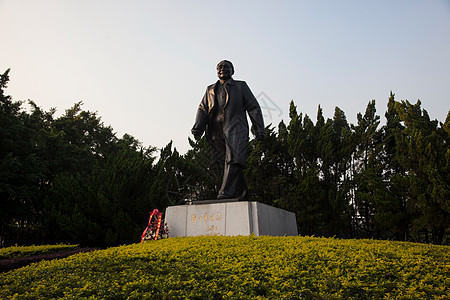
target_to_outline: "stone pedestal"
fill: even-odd
[[[249,235],[253,234],[257,236],[267,235],[272,236],[294,236],[298,235],[296,218],[294,213],[257,202],[243,201],[228,201],[224,202],[212,201],[202,201],[203,204],[171,206],[166,209],[165,218],[169,231],[169,237],[178,237],[206,235],[222,235],[226,236]]]

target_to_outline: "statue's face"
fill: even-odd
[[[227,80],[230,79],[233,73],[233,71],[232,67],[229,63],[225,62],[221,62],[217,67],[217,69],[218,77],[223,80]]]

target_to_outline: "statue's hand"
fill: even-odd
[[[203,134],[203,131],[199,130],[193,128],[191,131],[191,133],[195,136],[193,137],[197,140],[199,140]]]

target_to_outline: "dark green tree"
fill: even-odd
[[[278,129],[278,135],[273,128],[270,128],[270,125],[266,127],[266,133],[263,141],[251,140],[249,146],[249,152],[247,160],[246,175],[248,183],[251,199],[264,203],[287,209],[293,204],[289,200],[289,191],[292,186],[293,170],[293,161],[291,156],[289,155],[286,141],[287,131],[285,124],[281,122]]]
[[[439,124],[437,120],[431,121],[426,110],[421,108],[421,101],[413,105],[406,100],[394,103],[400,119],[404,124],[405,128],[398,140],[399,146],[398,160],[403,167],[407,169],[410,187],[408,191],[408,201],[413,202],[415,216],[413,221],[414,231],[422,231],[426,242],[442,243],[450,226],[450,209],[449,200],[450,196],[448,178],[449,171],[448,167],[449,135],[445,130],[443,124]]]
[[[386,124],[382,127],[383,149],[381,152],[381,160],[384,165],[384,169],[383,180],[386,184],[387,192],[382,206],[377,213],[378,223],[385,237],[400,240],[410,240],[410,234],[412,215],[412,203],[408,199],[409,182],[407,169],[404,168],[398,159],[403,150],[400,142],[402,138],[404,127],[401,122],[399,115],[395,107],[395,96],[391,91],[387,106],[387,110],[385,114]]]
[[[215,153],[206,140],[205,136],[197,140],[187,139],[192,148],[182,157],[185,162],[185,171],[187,176],[185,178],[185,185],[189,189],[186,194],[186,198],[193,200],[215,199],[217,196],[222,182],[224,163],[223,161],[212,159],[215,157]]]
[[[386,185],[383,179],[384,166],[380,156],[382,148],[382,132],[378,128],[380,121],[380,117],[376,114],[375,101],[373,100],[368,103],[364,116],[359,112],[357,118],[358,122],[356,126],[352,126],[355,136],[355,150],[353,156],[353,184],[355,196],[355,208],[358,217],[355,224],[360,230],[364,236],[373,237],[373,236],[380,237],[379,227],[377,225],[382,225],[383,221],[380,218],[380,224],[376,222],[383,213],[383,208],[379,206],[388,198]]]
[[[10,96],[4,94],[9,78],[9,69],[0,76],[0,201],[0,245],[31,243],[36,242],[39,238],[39,216],[41,212],[41,197],[40,186],[44,178],[43,170],[45,169],[45,163],[36,155],[37,149],[36,128],[32,125],[33,121],[27,113],[21,109],[23,102],[14,102]]]

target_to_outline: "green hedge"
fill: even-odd
[[[424,299],[444,299],[450,294],[450,247],[422,244],[368,240],[347,240],[307,237],[213,237],[173,238],[79,254],[61,260],[45,261],[16,270],[0,274],[1,299],[48,299],[52,298],[69,299],[87,298],[94,299],[351,299],[407,298]]]
[[[30,246],[14,246],[10,247],[0,248],[0,260],[19,257],[42,254],[46,254],[54,252],[61,250],[74,249],[78,247],[78,245],[71,245],[60,244],[56,245],[46,245],[34,246],[36,245]]]

